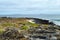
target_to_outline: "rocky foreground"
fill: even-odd
[[[60,40],[60,26],[55,24],[54,23],[49,21],[50,20],[46,20],[35,18],[9,18],[3,17],[1,18],[0,19],[0,40],[33,40],[30,38],[34,38],[32,39],[37,38],[45,38],[50,36],[51,35],[56,37],[58,39],[56,40]]]

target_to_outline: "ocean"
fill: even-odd
[[[44,15],[40,15],[38,18],[49,20],[53,22],[57,25],[60,25],[60,15],[56,14],[46,14]]]

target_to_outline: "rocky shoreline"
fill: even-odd
[[[45,37],[45,39],[51,35],[56,37],[58,39],[56,40],[60,40],[60,26],[55,24],[54,23],[49,21],[50,20],[45,20],[37,18],[10,18],[2,17],[4,18],[0,18],[0,26],[2,25],[2,28],[0,27],[0,32],[1,30],[0,36],[0,40],[34,40],[35,38],[37,38],[35,39],[40,38],[38,39],[43,38]],[[32,38],[33,39],[31,39],[31,38]]]

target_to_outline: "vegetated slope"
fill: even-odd
[[[58,32],[60,32],[60,26],[57,25],[52,22],[50,22],[49,20],[39,19],[39,18],[9,18],[9,17],[7,18],[7,17],[2,17],[0,18],[0,34],[3,40],[4,39],[5,40],[8,39],[8,38],[11,39],[11,36],[13,40],[15,40],[15,38],[16,38],[16,40],[17,40],[17,38],[19,39],[21,39],[21,37],[24,38],[25,38],[24,35],[26,35],[26,34],[31,34],[37,32],[36,36],[38,34],[40,36],[40,34],[38,34],[38,32],[43,31],[43,32],[54,32],[54,33],[58,30]],[[5,37],[8,37],[5,39]],[[10,35],[10,34],[12,34]],[[16,38],[16,37],[18,37]],[[41,29],[41,30],[40,30]],[[38,30],[38,31],[37,30]],[[8,34],[8,35],[7,34]],[[43,35],[43,34],[42,35]],[[47,34],[46,34],[47,35]],[[7,35],[7,36],[6,36]],[[22,36],[21,36],[22,35]]]

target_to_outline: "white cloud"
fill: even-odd
[[[26,13],[24,14],[29,13],[48,13],[52,12],[50,13],[56,12],[60,12],[60,0],[0,0],[0,11],[1,13],[4,12],[10,13],[9,12],[13,13],[17,12],[15,13],[24,13],[22,14]]]

